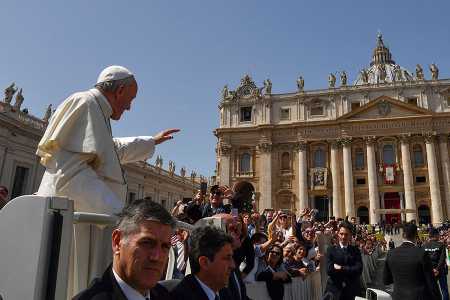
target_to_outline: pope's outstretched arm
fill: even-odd
[[[121,164],[139,161],[145,161],[150,158],[151,158],[155,150],[155,146],[168,140],[173,139],[173,135],[172,134],[181,131],[178,129],[168,129],[159,133],[153,137],[151,136],[126,137],[113,139],[115,144],[117,153]]]

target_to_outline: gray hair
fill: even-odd
[[[100,82],[95,85],[95,87],[100,89],[105,92],[114,92],[121,86],[127,86],[132,84],[136,81],[133,75],[130,76],[122,79]]]
[[[128,235],[138,232],[140,224],[145,221],[155,221],[160,223],[164,225],[169,225],[173,230],[176,224],[175,220],[171,215],[164,207],[157,203],[147,198],[135,200],[124,207],[122,211],[118,215],[118,219],[115,227],[123,233],[123,237],[126,239]]]

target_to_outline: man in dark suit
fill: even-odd
[[[361,293],[360,277],[362,273],[362,261],[360,252],[357,247],[350,245],[350,241],[352,236],[352,225],[346,222],[344,222],[339,226],[338,235],[339,244],[328,248],[326,255],[326,262],[328,278],[325,293],[329,298],[332,294],[332,299],[341,300],[353,299]]]
[[[405,240],[400,246],[389,251],[386,258],[383,276],[384,285],[394,284],[394,289],[392,297],[395,300],[406,299],[410,300],[419,299],[436,300],[441,298],[437,283],[433,278],[432,267],[430,259],[426,252],[421,248],[415,245],[417,234],[417,226],[412,223],[407,223],[404,227],[403,236]]]
[[[136,200],[125,207],[120,214],[117,227],[112,234],[113,263],[104,273],[102,278],[94,280],[90,287],[78,294],[72,299],[79,300],[167,300],[171,299],[167,290],[156,282],[161,278],[168,259],[168,255],[171,244],[171,238],[175,223],[171,215],[159,204],[149,200]]]
[[[191,234],[189,259],[192,273],[188,275],[174,288],[170,294],[174,300],[216,300],[231,297],[228,291],[224,291],[219,297],[219,291],[227,285],[230,277],[235,267],[232,245],[233,241],[232,237],[221,230],[213,227],[206,226],[194,230]]]

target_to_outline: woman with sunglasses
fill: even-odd
[[[282,263],[283,261],[283,249],[278,245],[273,245],[269,250],[266,255],[266,267],[263,271],[256,275],[257,281],[265,281],[268,293],[272,300],[282,300],[284,296],[284,288],[283,284],[286,283],[291,282],[291,279],[288,273],[285,269]]]

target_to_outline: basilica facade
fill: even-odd
[[[240,181],[247,181],[254,187],[257,207],[261,211],[266,208],[301,210],[306,207],[318,209],[318,218],[357,216],[361,222],[374,224],[383,220],[390,222],[415,220],[422,223],[441,223],[450,217],[450,174],[449,151],[450,116],[450,79],[439,79],[439,68],[432,63],[426,73],[419,64],[414,73],[398,65],[393,59],[392,54],[379,34],[370,65],[361,70],[353,84],[347,83],[347,73],[329,74],[327,88],[315,90],[305,90],[303,77],[297,78],[297,91],[273,95],[271,82],[268,78],[260,89],[249,76],[245,74],[235,91],[224,87],[219,105],[220,113],[220,127],[214,131],[217,138],[217,181],[224,186]]]

